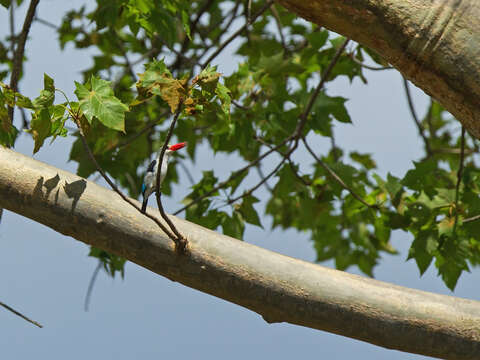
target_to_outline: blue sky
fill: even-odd
[[[288,324],[268,324],[258,315],[240,307],[173,282],[131,263],[127,263],[125,279],[112,279],[101,272],[93,293],[89,312],[83,311],[83,302],[90,277],[96,265],[96,260],[87,257],[88,247],[72,238],[64,236],[19,215],[5,211],[0,228],[0,299],[43,324],[45,328],[39,329],[6,311],[0,309],[1,336],[0,347],[4,359],[29,359],[34,358],[65,359],[101,358],[105,359],[160,358],[164,357],[230,359],[261,358],[290,359],[294,357],[333,359],[427,359],[425,357],[388,350],[344,337]],[[336,130],[338,144],[347,148],[373,153],[382,174],[390,172],[401,176],[421,154],[421,143],[407,108],[400,75],[395,71],[373,72],[367,70],[368,86],[356,80],[352,84],[343,79],[328,85],[327,90],[330,95],[339,95],[349,98],[347,105],[354,125],[339,125]],[[21,91],[30,96],[36,96],[42,87],[44,72],[53,77],[57,87],[72,95],[74,80],[81,81],[80,71],[90,65],[92,52],[82,53],[69,46],[61,53],[54,30],[37,23],[32,26],[26,54],[25,77],[20,84]],[[433,267],[421,278],[414,262],[404,260],[412,237],[398,230],[393,236],[393,243],[402,253],[397,256],[385,256],[375,271],[375,278],[396,284],[444,294],[452,294],[437,276]],[[295,231],[270,231],[248,226],[245,237],[246,241],[278,252],[309,261],[315,261],[313,246],[306,235]],[[197,180],[203,170],[213,170],[221,178],[242,164],[239,158],[213,155],[207,147],[202,147],[196,164],[186,163]],[[45,146],[34,158],[75,173],[76,165],[68,161],[68,151],[72,140],[67,138]],[[59,25],[61,17],[72,4],[78,6],[84,3],[53,0],[41,0],[37,15]],[[462,276],[453,295],[480,300],[478,288],[480,269]],[[183,179],[174,189],[174,197],[166,200],[166,208],[172,211],[178,208],[178,202],[189,190],[189,182]],[[231,57],[231,48],[227,48],[218,61],[220,71],[229,74],[236,66],[237,60]],[[29,136],[23,134],[14,149],[31,157],[34,145]],[[423,113],[428,98],[416,88],[413,92],[419,113]],[[8,13],[0,7],[0,34],[3,38],[8,32]],[[17,28],[22,25],[24,9],[19,9],[16,19]],[[304,164],[310,161],[300,155],[297,160]],[[324,144],[315,144],[320,151]],[[332,262],[322,264],[332,267]]]

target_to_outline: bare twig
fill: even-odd
[[[35,13],[39,0],[31,0],[25,19],[22,30],[18,38],[13,57],[12,73],[11,74],[10,87],[14,92],[18,91],[18,83],[20,75],[22,70],[24,54],[25,46],[30,27],[34,17]],[[14,113],[14,108],[9,106],[8,111],[10,122],[13,125]]]
[[[15,51],[15,8],[16,4],[13,0],[10,5],[9,17],[10,37],[10,49],[11,55],[13,58]]]
[[[175,237],[170,237],[175,243],[179,251],[184,251],[187,244],[186,238],[181,234],[165,213],[161,199],[160,176],[161,178],[161,168],[166,150],[174,129],[177,121],[181,113],[183,105],[183,100],[178,105],[178,107],[166,136],[166,138],[161,150],[159,158],[158,169],[156,180],[156,197],[158,208],[162,217],[169,226],[171,230],[175,235]]]
[[[465,148],[465,128],[466,127],[462,126],[461,138],[460,149],[461,147],[460,160],[459,167],[457,173],[457,179],[455,191],[455,219],[453,229],[453,235],[454,233],[455,235],[458,222],[458,218],[459,212],[458,205],[460,185],[461,184],[464,166]]]
[[[265,179],[265,176],[262,169],[261,168],[260,164],[257,164],[255,167],[259,176],[261,180]],[[272,192],[272,189],[268,183],[269,182],[264,182],[264,185],[266,189],[270,192]]]
[[[283,30],[281,20],[278,12],[274,3],[271,6],[271,10],[275,20],[278,30],[281,42],[283,48],[286,52],[290,50],[288,48],[287,46],[285,37],[283,33]]]
[[[18,316],[31,323],[37,326],[37,327],[42,328],[43,326],[37,322],[31,319],[19,312],[2,302],[0,302],[0,306],[1,306]]]
[[[191,185],[194,185],[195,183],[195,181],[191,173],[187,167],[182,163],[184,162],[179,162],[179,164],[182,169],[185,173]]]
[[[103,261],[99,260],[90,280],[87,291],[84,303],[84,311],[88,312],[90,300],[93,289],[95,283],[100,270],[101,270],[102,266],[102,262]]]
[[[320,91],[323,87],[327,79],[340,57],[347,45],[350,40],[348,37],[337,50],[332,60],[328,66],[323,73],[321,77],[320,81],[310,99],[305,110],[300,117],[300,120],[295,131],[295,135],[298,139],[302,136],[302,132],[314,103]]]
[[[478,220],[480,219],[480,215],[478,215],[468,218],[462,220],[462,223],[466,223]]]
[[[429,157],[432,153],[429,141],[425,134],[424,129],[416,113],[413,102],[410,92],[408,81],[404,76],[403,78],[403,82],[408,104],[412,117],[413,118],[418,130],[419,134],[422,138],[424,142],[426,152]]]
[[[44,25],[53,29],[58,30],[58,26],[46,20],[42,19],[35,15],[34,20]]]
[[[379,207],[375,204],[369,204],[351,189],[330,167],[317,156],[308,144],[305,138],[302,138],[303,143],[308,151],[320,166],[339,184],[346,190],[356,199],[366,206],[370,208],[377,209]]]

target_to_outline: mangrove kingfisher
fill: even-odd
[[[144,181],[142,185],[142,193],[143,197],[142,212],[145,213],[148,201],[149,196],[156,191],[156,183],[160,153],[159,153],[157,158],[151,162],[144,177]],[[169,158],[172,153],[182,148],[186,145],[186,142],[182,142],[174,145],[169,145],[165,151],[162,161],[160,176],[160,187],[165,177],[167,172]]]

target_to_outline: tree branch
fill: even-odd
[[[445,1],[399,0],[385,2],[381,0],[330,1],[320,0],[304,1],[290,0],[277,0],[277,2],[296,14],[314,23],[350,38],[375,51],[416,85],[436,99],[464,125],[470,133],[480,138],[480,89],[478,85],[480,77],[480,64],[478,60],[478,50],[480,46],[480,31],[478,20],[480,16],[480,9],[477,5],[477,0]],[[468,34],[468,41],[462,40],[464,34]],[[418,36],[418,34],[429,34],[426,36]]]
[[[29,318],[2,302],[0,302],[0,306],[4,307],[4,308],[18,316],[31,323],[35,325],[40,328],[44,327],[43,326],[37,322]]]
[[[25,19],[22,30],[18,39],[13,57],[13,63],[10,83],[10,87],[14,92],[18,91],[18,83],[22,69],[24,54],[25,46],[31,24],[32,23],[39,0],[31,0]],[[10,119],[10,123],[13,124],[14,114],[14,108],[9,106],[8,110],[8,114]]]
[[[102,266],[102,262],[103,261],[99,260],[97,266],[96,266],[94,271],[92,274],[87,290],[86,297],[85,295],[84,308],[85,312],[87,312],[89,308],[90,300],[93,289],[95,283],[100,270],[101,270]]]
[[[258,313],[268,322],[285,322],[331,332],[388,348],[447,359],[476,360],[480,358],[480,302],[420,291],[346,273],[288,257],[214,232],[184,220],[170,217],[181,233],[189,237],[189,251],[186,256],[178,256],[170,239],[142,214],[128,205],[111,191],[70,173],[43,163],[0,146],[0,206],[41,223],[65,235],[125,258],[170,279],[234,303]],[[44,187],[44,179],[60,178],[56,187],[50,190]],[[84,183],[76,193],[66,192],[66,184]]]

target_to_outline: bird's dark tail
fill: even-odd
[[[144,213],[146,212],[146,209],[148,201],[148,197],[144,197],[143,199],[142,208],[141,210],[143,214]]]

